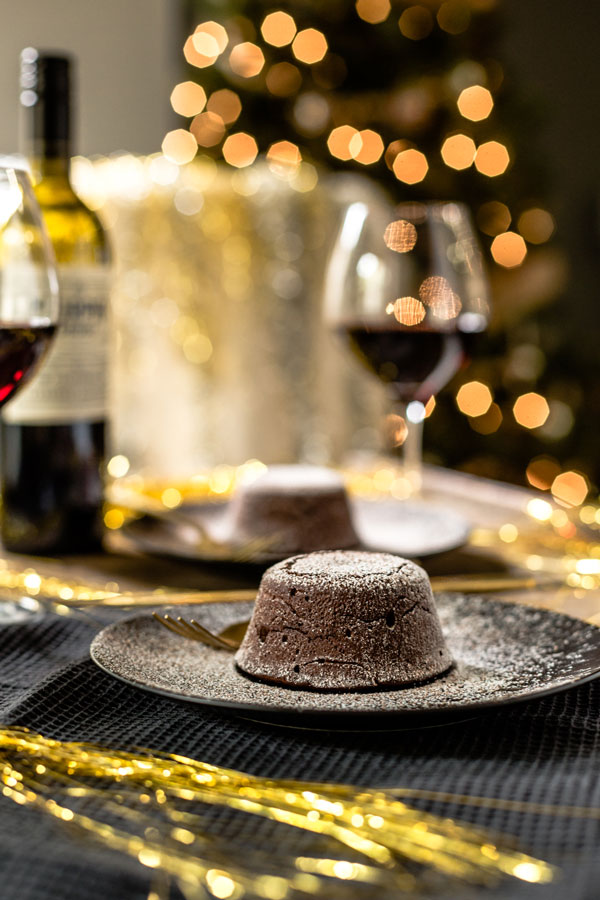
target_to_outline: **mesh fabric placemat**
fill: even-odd
[[[27,727],[54,738],[92,741],[121,748],[140,746],[187,755],[209,762],[266,776],[417,788],[540,803],[594,807],[600,811],[600,680],[541,701],[506,708],[462,723],[418,730],[357,734],[301,731],[261,724],[139,691],[104,674],[88,658],[88,647],[97,628],[87,622],[51,617],[0,630],[0,722]],[[0,797],[0,883],[2,900],[147,900],[149,872],[116,854],[83,847],[40,814]],[[515,836],[521,848],[563,866],[563,880],[543,888],[509,883],[493,890],[465,889],[464,897],[524,898],[538,897],[542,900],[596,900],[600,869],[597,851],[600,823],[591,819],[544,816],[528,813],[420,803],[432,811],[464,819]],[[291,829],[226,811],[210,811],[210,825],[216,833],[244,839],[250,848],[288,844],[305,850],[312,839]]]

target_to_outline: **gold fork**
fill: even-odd
[[[222,649],[232,652],[238,650],[250,620],[245,620],[228,626],[219,633],[214,633],[203,626],[195,619],[187,619],[181,616],[173,617],[167,613],[161,613],[153,612],[152,615],[155,620],[170,631],[182,637],[200,642],[215,649]]]

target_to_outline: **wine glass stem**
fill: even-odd
[[[412,422],[407,415],[406,403],[400,405],[399,413],[403,418],[407,428],[406,436],[402,445],[402,454],[403,474],[410,484],[411,496],[417,496],[421,494],[422,488],[422,453],[423,421]]]

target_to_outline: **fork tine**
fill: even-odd
[[[227,638],[222,638],[218,635],[214,634],[208,630],[193,618],[191,621],[179,616],[175,619],[167,613],[161,614],[153,611],[152,615],[155,620],[169,630],[181,637],[197,641],[216,649],[231,651],[236,650],[239,645],[239,641],[233,641]]]
[[[193,632],[199,639],[211,642],[211,645],[219,649],[224,649],[230,650],[238,648],[230,640],[221,638],[220,636],[212,633],[194,619],[191,619],[189,623],[187,623]]]
[[[156,612],[151,612],[154,619],[166,628],[179,636],[186,636],[177,622],[167,614],[162,615]]]
[[[177,622],[180,629],[180,633],[186,637],[198,640],[198,634],[189,621],[183,617],[179,616],[177,618]],[[207,639],[209,635],[210,637],[210,632],[207,632]]]

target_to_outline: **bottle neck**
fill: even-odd
[[[69,181],[70,162],[69,141],[58,142],[54,141],[50,143],[43,141],[32,142],[28,149],[27,156],[31,166],[34,182],[50,178]]]
[[[70,59],[63,55],[40,53],[29,48],[21,54],[21,92],[22,112],[21,135],[23,148],[32,165],[34,180],[68,180],[70,158],[72,154],[71,133],[71,94]]]

